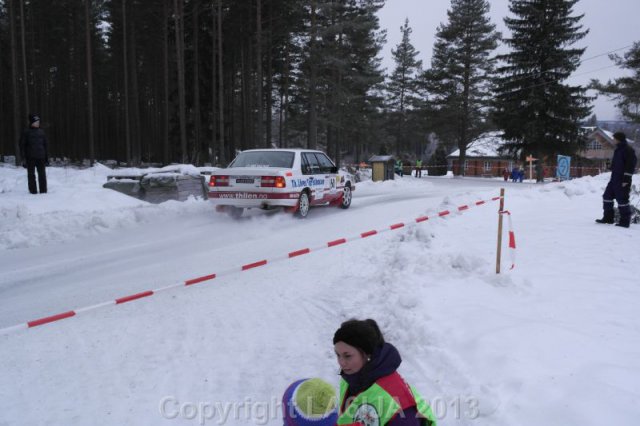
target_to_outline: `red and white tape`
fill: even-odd
[[[516,257],[516,246],[515,235],[513,227],[512,218],[510,211],[501,211],[500,214],[507,215],[508,219],[509,235],[509,241],[508,245],[509,249],[510,257],[512,264],[510,270],[514,269],[515,265]]]
[[[82,313],[109,306],[122,304],[148,297],[167,290],[179,287],[186,287],[213,280],[228,275],[246,271],[281,261],[298,257],[322,250],[330,248],[390,231],[400,229],[410,224],[423,223],[431,218],[427,216],[422,216],[406,223],[397,223],[383,229],[366,231],[348,238],[339,238],[318,246],[299,249],[271,259],[265,259],[214,273],[190,279],[159,288],[138,293],[113,300],[41,318],[16,325],[0,329],[0,334],[31,328],[72,317]],[[458,212],[466,211],[472,206],[481,206],[488,202],[481,200],[468,205],[462,205],[456,208]],[[452,214],[448,209],[437,213],[437,217],[444,217]],[[501,196],[491,198],[491,201],[499,201]]]

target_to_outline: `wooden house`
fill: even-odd
[[[460,151],[456,150],[447,156],[448,170],[453,171],[454,175],[461,175],[462,167],[464,168],[466,176],[501,177],[505,168],[510,172],[513,168],[514,164],[513,158],[506,154],[502,154],[499,149],[503,144],[502,131],[491,131],[483,134],[472,142],[466,150],[466,157],[465,164],[461,165],[459,159]]]
[[[504,142],[501,137],[502,132],[495,131],[483,134],[471,143],[466,153],[465,170],[465,175],[491,177],[501,176],[504,169],[511,171],[515,165],[529,169],[528,164],[520,164],[507,155],[500,153],[500,148]],[[615,146],[613,142],[613,132],[597,127],[582,127],[583,134],[587,141],[585,149],[573,156],[571,164],[571,177],[580,177],[588,175],[595,175],[608,171]],[[459,162],[459,149],[447,156],[449,170],[452,170],[455,175],[461,174],[461,166]],[[544,163],[545,177],[555,176],[555,158],[547,158]],[[628,142],[640,156],[640,145],[627,137]]]
[[[586,149],[578,154],[582,157],[590,161],[592,167],[597,169],[595,174],[608,171],[615,147],[613,140],[613,132],[597,127],[585,127],[586,136],[587,140]],[[627,137],[627,141],[635,150],[639,155],[639,148],[635,142]]]

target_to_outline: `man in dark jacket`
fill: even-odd
[[[47,193],[47,187],[46,170],[45,168],[48,164],[48,142],[44,132],[40,127],[40,117],[36,114],[29,114],[30,127],[23,132],[20,142],[21,155],[23,159],[23,166],[28,170],[28,187],[31,194],[38,194],[38,186],[40,193]],[[38,184],[36,187],[36,180],[35,175],[36,169],[38,176]]]
[[[630,226],[631,212],[629,201],[632,178],[637,162],[635,151],[628,145],[625,134],[621,132],[616,132],[613,136],[613,141],[616,146],[611,164],[611,177],[603,195],[603,204],[604,214],[602,219],[596,219],[597,223],[611,224],[614,223],[614,198],[617,202],[620,215],[620,221],[615,225],[627,228]]]

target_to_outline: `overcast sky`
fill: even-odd
[[[580,0],[575,7],[575,14],[585,14],[581,24],[590,30],[589,34],[574,46],[587,48],[582,58],[583,63],[570,80],[570,84],[587,84],[593,77],[603,81],[621,76],[623,72],[605,55],[594,58],[607,52],[623,48],[615,52],[622,55],[634,41],[640,41],[640,0]],[[440,23],[446,23],[450,0],[386,0],[386,5],[379,12],[381,29],[387,29],[387,43],[383,50],[383,66],[390,71],[394,68],[390,52],[401,40],[400,28],[407,17],[412,30],[411,41],[418,51],[424,68],[429,68],[436,29]],[[509,15],[509,0],[490,0],[492,20],[504,35],[508,35],[503,18]],[[600,120],[611,120],[619,118],[619,114],[611,101],[601,95],[595,102],[593,111]]]

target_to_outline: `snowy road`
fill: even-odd
[[[372,229],[378,229],[436,211],[446,196],[463,202],[476,201],[490,190],[494,196],[502,185],[510,190],[527,190],[531,185],[506,183],[496,180],[467,178],[460,179],[426,178],[419,180],[408,178],[409,185],[395,185],[391,183],[383,190],[356,189],[351,209],[318,208],[313,210],[308,220],[298,220],[284,213],[266,214],[260,211],[248,211],[239,222],[216,213],[207,205],[196,206],[192,211],[166,219],[153,220],[134,229],[126,229],[103,235],[98,235],[60,244],[5,252],[0,260],[0,328],[155,288],[288,252]]]

